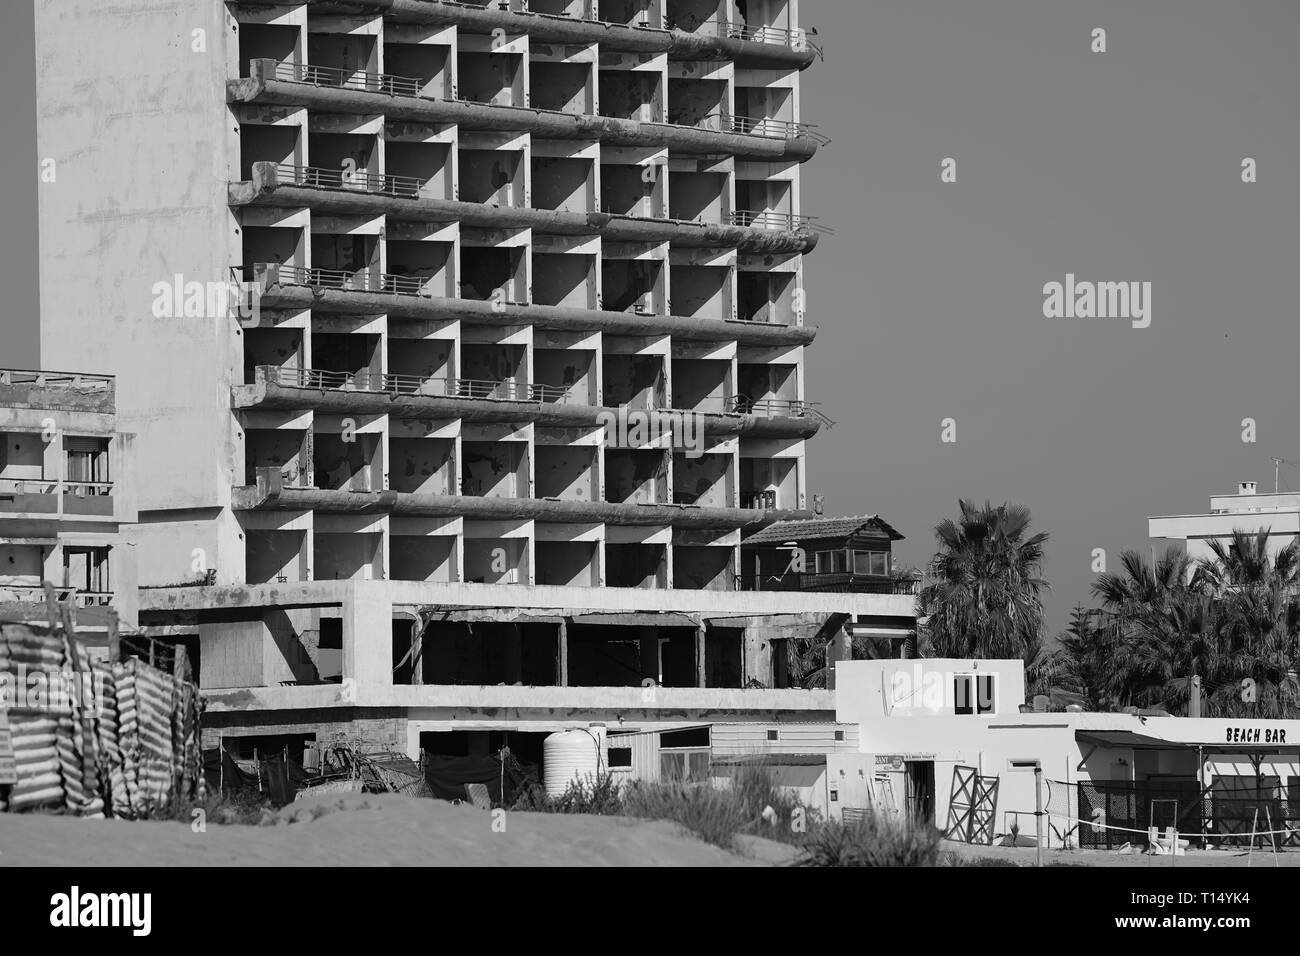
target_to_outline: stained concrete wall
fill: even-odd
[[[227,112],[225,78],[239,66],[227,7],[202,0],[158,0],[144,17],[134,4],[105,5],[91,0],[40,0],[36,4],[38,153],[51,180],[38,190],[43,363],[50,367],[116,374],[119,428],[138,435],[135,448],[141,508],[154,513],[152,527],[138,541],[173,538],[192,509],[224,509],[232,486],[242,482],[242,454],[230,408],[229,386],[242,375],[242,346],[236,320],[225,314],[194,318],[154,314],[158,282],[228,282],[230,265],[242,261],[237,221],[226,205],[226,185],[239,168],[238,140]],[[242,547],[234,518],[225,511],[194,546],[202,546],[225,581],[242,578]],[[151,572],[159,562],[146,557],[141,566]]]

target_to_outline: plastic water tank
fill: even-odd
[[[544,786],[548,796],[557,797],[563,794],[572,781],[594,781],[599,771],[599,743],[592,733],[576,729],[551,734],[543,741],[543,760]]]

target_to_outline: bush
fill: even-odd
[[[802,854],[795,864],[800,866],[839,867],[929,867],[939,863],[940,831],[931,826],[896,822],[869,812],[860,822],[849,824],[833,821],[822,823],[811,829],[802,845]]]
[[[619,784],[611,774],[602,774],[597,777],[571,781],[559,797],[549,797],[541,785],[536,782],[522,789],[513,802],[510,810],[517,811],[571,814],[616,815],[622,812],[622,798]]]
[[[735,835],[754,821],[742,802],[733,791],[715,789],[707,784],[661,784],[633,782],[623,792],[623,811],[630,816],[655,820],[670,820],[692,832],[704,841],[728,850],[733,850]]]

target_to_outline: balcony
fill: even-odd
[[[569,389],[544,384],[403,375],[385,375],[257,366],[253,385],[237,386],[231,391],[235,409],[315,410],[328,413],[388,414],[398,418],[453,418],[473,422],[508,422],[523,419],[549,427],[594,427],[628,410],[573,402]],[[731,396],[723,401],[724,412],[714,413],[670,408],[640,409],[664,433],[672,434],[686,416],[698,416],[703,435],[766,438],[806,438],[835,423],[809,402],[778,400],[753,401],[741,396]]]
[[[59,481],[55,479],[0,479],[0,514],[19,514],[49,516],[88,516],[111,517],[115,514],[112,482]]]
[[[56,587],[52,589],[56,600],[60,602],[69,602],[79,607],[106,607],[112,604],[114,596],[112,592],[84,591],[68,587]],[[34,604],[44,604],[46,600],[46,593],[43,585],[20,585],[0,583],[0,603],[12,602]]]
[[[394,195],[372,186],[367,189],[312,185],[315,176],[338,177],[338,172],[267,162],[254,162],[251,181],[230,183],[229,204],[234,207],[308,208],[325,214],[387,216],[394,221],[459,224],[486,229],[527,228],[547,235],[600,236],[607,240],[648,243],[668,242],[683,248],[732,248],[748,254],[790,254],[811,252],[824,228],[814,227],[814,218],[766,211],[731,212],[724,223],[640,217],[613,213],[575,212],[457,201],[427,196]]]
[[[465,130],[531,132],[539,138],[593,140],[612,146],[641,146],[654,141],[676,152],[690,154],[728,154],[758,161],[806,161],[830,141],[809,124],[715,116],[696,126],[661,123],[648,123],[616,117],[481,103],[461,98],[445,99],[423,95],[424,82],[414,78],[258,59],[250,62],[249,77],[228,82],[229,102],[290,106],[323,111],[383,115],[390,120],[447,124],[454,124]]]
[[[383,275],[366,270],[355,272],[315,269],[279,263],[255,263],[230,270],[258,286],[261,307],[269,309],[310,309],[324,313],[356,314],[385,313],[392,319],[419,320],[449,319],[502,326],[532,325],[540,329],[570,332],[605,332],[618,335],[670,335],[681,341],[726,342],[757,346],[810,345],[818,334],[815,326],[648,314],[582,308],[451,298],[433,293],[429,278]]]
[[[914,596],[919,593],[920,578],[886,577],[854,574],[850,572],[822,573],[805,573],[790,572],[782,574],[746,574],[736,576],[736,591],[787,591],[907,595]]]
[[[59,510],[59,489],[57,481],[45,479],[0,479],[0,513],[21,514],[56,515]]]
[[[827,428],[834,428],[835,422],[818,409],[819,403],[800,400],[776,399],[753,400],[741,395],[727,397],[725,404],[726,409],[729,413],[751,415],[768,418],[811,418]]]
[[[286,487],[278,467],[257,467],[255,487],[234,487],[231,506],[238,511],[316,511],[321,513],[359,515],[390,515],[416,517],[457,517],[488,520],[529,520],[558,523],[604,523],[627,526],[722,530],[756,530],[776,521],[812,518],[811,512],[657,504],[626,504],[517,497],[487,497],[382,491],[372,492]]]

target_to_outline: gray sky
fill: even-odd
[[[805,73],[804,114],[834,140],[807,168],[803,209],[837,229],[808,259],[808,310],[822,334],[809,352],[807,392],[840,424],[810,443],[810,491],[826,495],[829,513],[878,512],[909,537],[900,547],[902,561],[921,564],[932,551],[931,529],[963,497],[1017,501],[1033,509],[1037,529],[1049,531],[1050,624],[1058,629],[1092,582],[1092,549],[1145,548],[1147,515],[1204,511],[1209,497],[1251,479],[1272,490],[1272,455],[1300,460],[1300,418],[1296,412],[1297,296],[1289,284],[1300,276],[1300,6],[1288,0],[871,0],[802,0],[804,22],[817,28],[828,58]],[[0,366],[38,366],[32,8],[20,3],[5,6],[0,41],[0,161],[0,263]],[[1042,288],[1071,274],[1088,281],[1151,281],[1152,327],[1138,330],[1122,319],[1044,319]],[[957,182],[941,183],[939,165],[946,156],[957,160]],[[1242,158],[1257,159],[1259,182],[1241,183]],[[1249,416],[1258,423],[1258,443],[1243,444],[1241,421]],[[1092,29],[1106,29],[1107,53],[1090,52]],[[941,443],[942,421],[955,417],[957,442]],[[1300,490],[1300,469],[1283,468],[1283,481]]]

